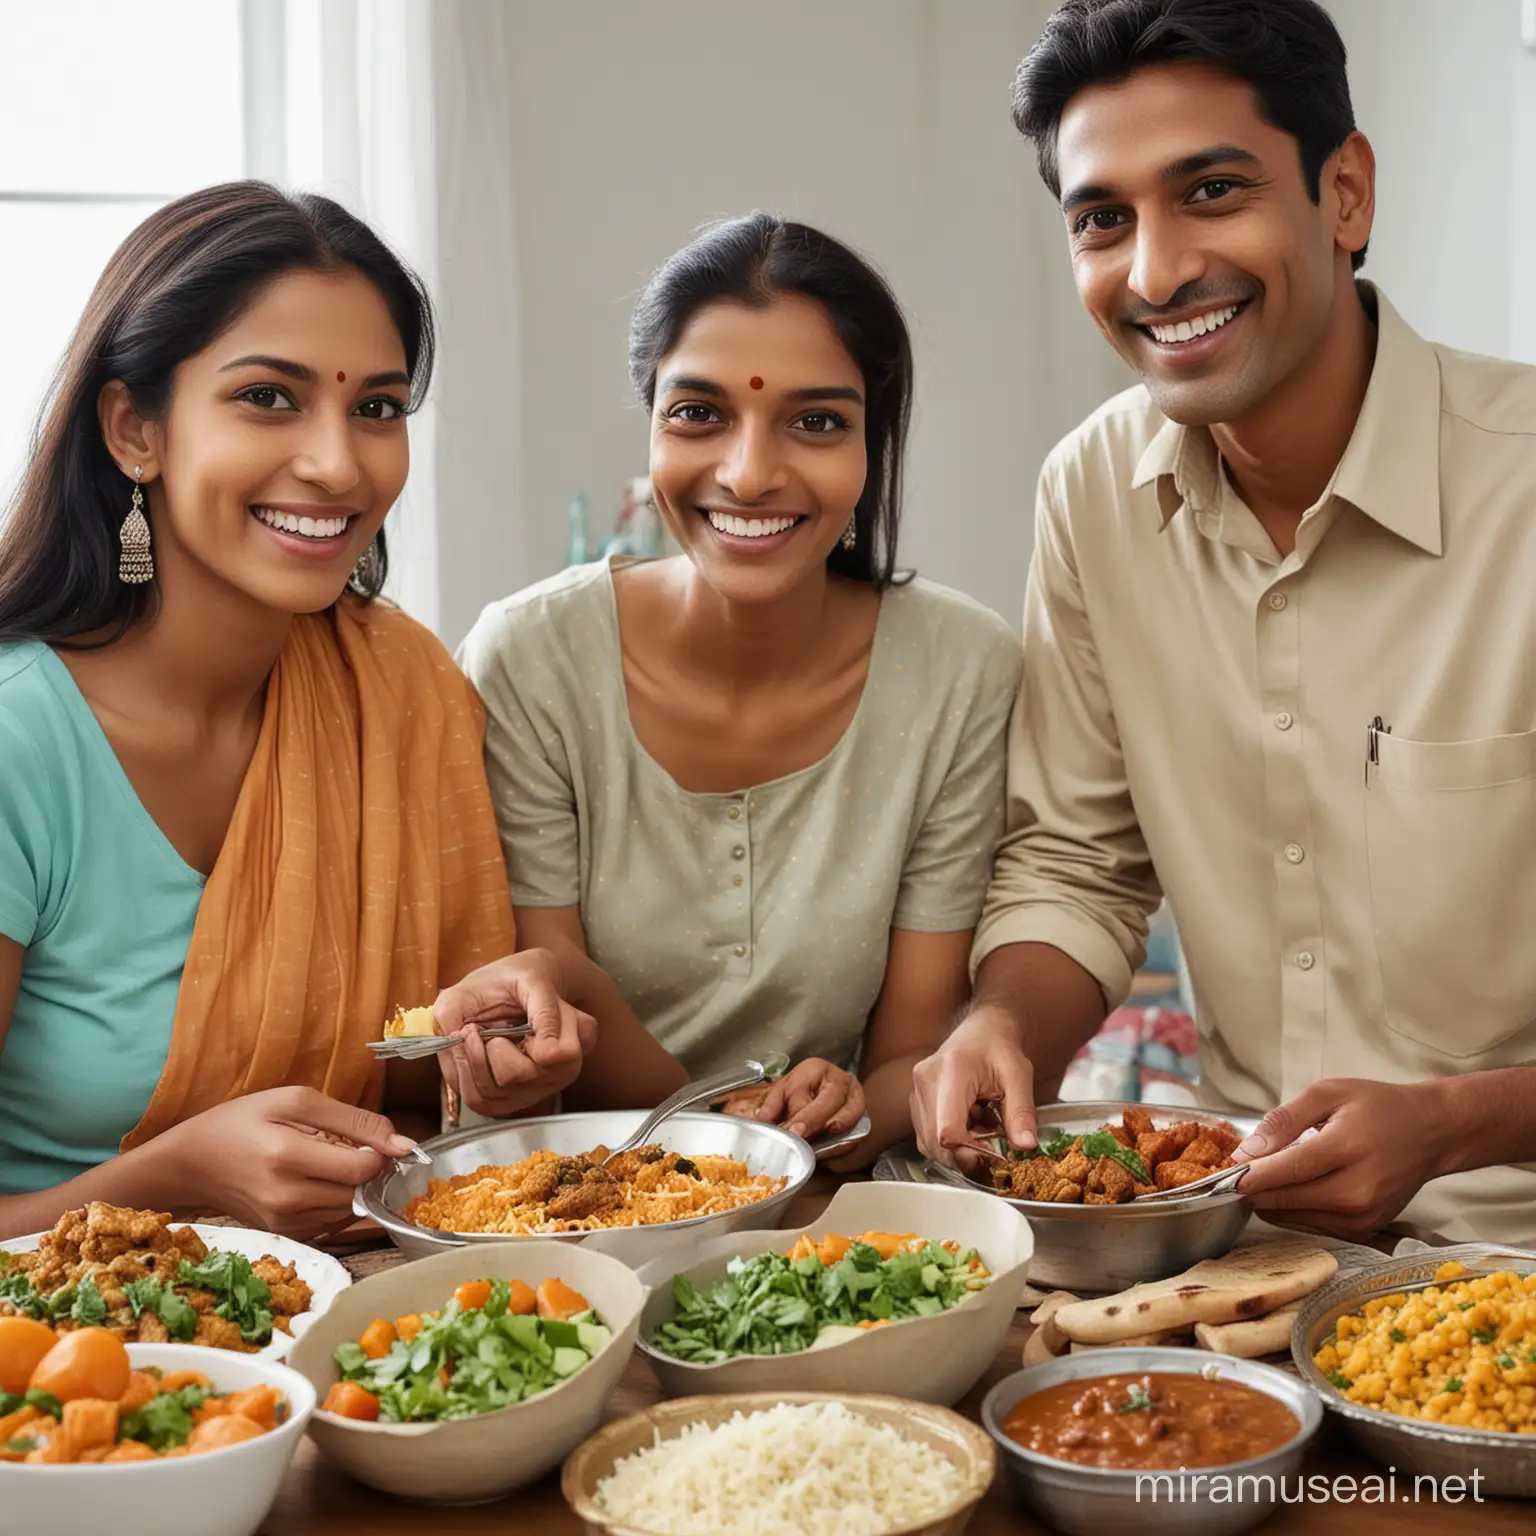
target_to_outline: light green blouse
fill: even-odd
[[[852,1068],[881,987],[892,928],[934,932],[970,929],[979,917],[1004,814],[1007,725],[1021,671],[1021,643],[1002,619],[964,596],[918,579],[882,597],[865,689],[851,724],[830,754],[806,769],[736,793],[710,794],[685,791],[639,744],[628,714],[611,566],[577,567],[485,609],[459,656],[488,707],[487,763],[515,904],[530,907],[579,906],[592,958],[608,972],[652,1034],[696,1075],[763,1051],[823,1056]]]

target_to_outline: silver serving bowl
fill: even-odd
[[[1213,1355],[1201,1350],[1161,1347],[1121,1347],[1064,1356],[1014,1374],[999,1382],[983,1400],[982,1422],[997,1444],[1015,1494],[1040,1518],[1068,1536],[1097,1536],[1123,1529],[1180,1536],[1226,1536],[1249,1529],[1271,1514],[1290,1479],[1299,1479],[1302,1459],[1323,1418],[1316,1396],[1288,1373],[1258,1362]],[[1240,1462],[1180,1474],[1106,1469],[1080,1465],[1028,1450],[1003,1433],[1003,1422],[1018,1403],[1042,1390],[1068,1381],[1131,1373],[1210,1374],[1259,1390],[1283,1402],[1296,1415],[1301,1428],[1291,1441],[1267,1454]],[[1210,1478],[1228,1479],[1220,1488],[1230,1497],[1214,1499]]]
[[[1000,1194],[983,1174],[973,1177],[931,1162],[925,1165],[929,1175],[961,1187],[986,1190],[1028,1217],[1036,1243],[1030,1282],[1084,1294],[1105,1294],[1176,1275],[1198,1262],[1225,1254],[1235,1245],[1251,1213],[1240,1192],[1232,1191],[1138,1204],[1094,1205],[1061,1204],[1017,1199]],[[1094,1131],[1107,1122],[1118,1122],[1127,1107],[1144,1108],[1160,1126],[1191,1120],[1212,1125],[1225,1122],[1245,1136],[1257,1127],[1257,1119],[1221,1115],[1209,1111],[1115,1101],[1083,1101],[1041,1106],[1036,1115],[1042,1137],[1054,1129],[1076,1134]]]
[[[1364,1452],[1406,1477],[1463,1478],[1463,1492],[1488,1497],[1536,1498],[1536,1435],[1474,1430],[1405,1418],[1349,1401],[1314,1364],[1314,1355],[1334,1337],[1338,1319],[1377,1298],[1417,1290],[1434,1283],[1435,1270],[1453,1259],[1464,1264],[1471,1279],[1510,1269],[1522,1274],[1536,1273],[1536,1253],[1484,1243],[1436,1248],[1407,1259],[1388,1259],[1355,1271],[1319,1290],[1303,1304],[1292,1332],[1292,1357],[1302,1380],[1318,1394],[1324,1405],[1344,1421],[1348,1434]]]
[[[525,1237],[503,1234],[450,1233],[410,1222],[403,1213],[411,1200],[426,1193],[431,1178],[447,1179],[487,1165],[510,1165],[541,1149],[573,1157],[601,1145],[615,1147],[640,1127],[647,1110],[555,1115],[465,1128],[423,1143],[432,1166],[401,1162],[357,1190],[353,1210],[383,1227],[398,1248],[416,1258],[468,1245],[550,1240],[588,1244],[635,1267],[703,1235],[781,1226],[788,1204],[816,1170],[816,1153],[804,1140],[771,1124],[709,1112],[680,1113],[668,1120],[656,1138],[667,1150],[686,1155],[720,1155],[740,1159],[755,1174],[788,1179],[783,1189],[768,1198],[728,1211],[661,1224]]]

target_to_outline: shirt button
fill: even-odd
[[[1274,592],[1269,599],[1269,604],[1271,609],[1278,612],[1284,609],[1287,605],[1288,600],[1285,594],[1280,592]]]
[[[1284,731],[1289,730],[1294,722],[1292,714],[1286,711],[1280,711],[1274,718],[1274,723],[1277,729]]]
[[[744,957],[746,953],[746,946],[738,944],[734,946],[733,953],[737,957]]]
[[[740,845],[736,845],[732,849],[731,855],[733,859],[739,860],[745,857],[746,851],[744,846]]]
[[[733,886],[740,887],[743,883],[743,876],[739,875],[733,877]]]
[[[739,819],[741,814],[740,807],[732,805],[727,812],[728,819],[735,821]]]
[[[1315,963],[1315,957],[1311,952],[1305,950],[1298,953],[1295,960],[1297,967],[1305,971],[1312,969]]]
[[[1302,863],[1306,855],[1300,845],[1292,843],[1286,846],[1284,851],[1287,861],[1294,865]]]

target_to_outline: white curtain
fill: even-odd
[[[363,218],[417,271],[435,295],[438,281],[437,160],[433,75],[433,29],[439,7],[424,0],[244,0],[245,114],[248,171],[290,189],[323,192]],[[439,626],[437,408],[431,399],[411,423],[412,466],[409,482],[387,525],[391,547],[389,594],[414,616],[434,629]]]

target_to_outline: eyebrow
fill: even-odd
[[[859,390],[850,386],[825,386],[790,390],[785,397],[792,401],[845,400],[862,406],[865,399]],[[663,381],[661,388],[663,394],[679,391],[705,394],[715,398],[724,398],[727,392],[721,385],[702,377],[686,375],[673,375]]]
[[[1164,183],[1175,182],[1220,165],[1237,164],[1260,165],[1259,156],[1233,144],[1220,144],[1182,157],[1164,167],[1159,174],[1159,180]],[[1061,199],[1061,209],[1064,214],[1085,203],[1112,200],[1115,195],[1112,188],[1099,184],[1091,184],[1075,188]]]
[[[305,383],[313,384],[317,377],[314,370],[300,363],[270,355],[253,354],[236,359],[220,368],[221,373],[247,367],[261,367]],[[410,386],[410,376],[401,370],[372,374],[364,379],[360,387],[365,389],[393,385]]]

